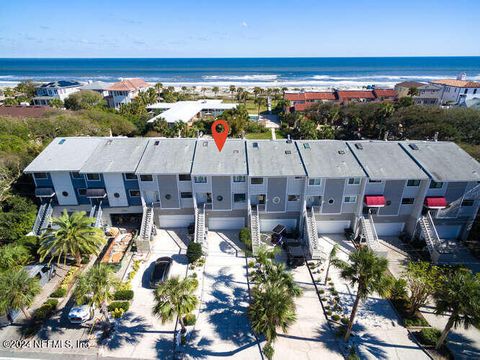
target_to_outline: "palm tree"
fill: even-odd
[[[385,274],[388,267],[388,259],[377,256],[373,251],[366,247],[363,247],[349,254],[349,262],[345,262],[341,260],[336,260],[333,264],[341,270],[340,274],[342,278],[350,282],[351,286],[358,285],[356,298],[352,310],[345,335],[345,342],[349,339],[360,301],[366,299],[371,293],[376,292],[381,295],[385,295],[389,289],[388,285],[390,278]]]
[[[289,326],[296,321],[296,308],[293,298],[283,287],[273,283],[266,283],[265,286],[253,288],[251,301],[248,312],[252,327],[255,332],[264,335],[266,339],[266,343],[263,348],[263,352],[268,359],[272,359],[274,353],[273,344],[277,336],[277,330],[280,328],[283,332],[287,332]]]
[[[328,263],[326,271],[325,280],[325,284],[327,283],[329,274],[330,266],[337,260],[336,256],[339,248],[339,244],[335,244],[332,249],[329,255],[328,259]]]
[[[182,333],[186,333],[186,327],[182,317],[194,310],[198,304],[198,298],[194,293],[198,286],[198,282],[195,278],[189,277],[182,280],[178,277],[173,277],[162,283],[156,288],[154,293],[155,303],[153,310],[153,314],[159,317],[163,323],[173,320],[174,316],[178,316],[178,320],[180,324]]]
[[[259,116],[261,106],[265,105],[266,103],[266,99],[262,97],[259,97],[254,100],[255,105],[256,103],[257,105],[257,113]]]
[[[202,86],[201,91],[203,95],[203,99],[205,99],[205,95],[207,90],[209,90],[205,87],[203,87]]]
[[[438,289],[434,294],[435,306],[436,304],[435,313],[439,315],[447,313],[450,314],[446,325],[442,332],[440,337],[437,342],[436,349],[441,347],[452,327],[456,328],[462,324],[466,330],[472,325],[478,324],[480,320],[480,277],[476,277],[470,270],[464,269],[456,269],[446,276],[446,280],[442,282]]]
[[[236,88],[234,85],[230,85],[229,88],[229,92],[230,90],[232,100],[233,100],[233,96]]]
[[[100,264],[93,267],[85,274],[81,276],[75,291],[75,298],[77,303],[80,304],[84,303],[85,299],[89,299],[89,304],[94,305],[98,308],[100,308],[106,319],[110,320],[106,308],[106,304],[113,299],[113,290],[120,282],[111,268],[104,264]]]
[[[101,246],[105,243],[105,238],[101,229],[91,226],[96,220],[86,216],[86,212],[75,212],[69,215],[65,209],[61,216],[52,220],[53,226],[42,235],[40,246],[38,252],[42,262],[47,256],[51,256],[50,262],[56,257],[59,264],[63,255],[65,264],[67,256],[70,255],[75,258],[77,267],[81,265],[82,257],[84,255],[98,254]]]
[[[414,87],[410,87],[408,91],[407,95],[413,97],[413,96],[417,96],[419,93],[418,88]]]
[[[163,84],[160,82],[156,83],[154,86],[155,91],[156,89],[157,94],[160,94],[161,93],[163,88]]]
[[[4,314],[11,310],[21,310],[27,319],[31,317],[30,316],[26,309],[32,305],[36,295],[37,295],[41,292],[41,288],[38,279],[30,277],[28,273],[23,269],[11,269],[0,273],[0,313]]]
[[[216,96],[217,96],[219,91],[219,87],[218,86],[214,86],[212,89],[212,90],[215,95]]]
[[[254,87],[253,91],[254,95],[254,99],[257,99],[258,96],[262,94],[263,90],[262,88],[258,87]]]

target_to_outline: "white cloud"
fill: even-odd
[[[247,28],[248,26],[247,22],[245,21],[244,20],[241,24],[242,27]]]

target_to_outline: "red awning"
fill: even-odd
[[[446,208],[447,206],[447,202],[445,198],[446,197],[426,197],[424,203],[427,208],[440,209]]]
[[[385,197],[382,195],[367,195],[366,197],[365,195],[364,201],[367,207],[384,207],[385,205]]]

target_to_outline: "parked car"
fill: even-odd
[[[154,289],[160,283],[162,283],[167,280],[170,272],[171,266],[173,261],[171,257],[160,257],[155,261],[153,270],[151,275],[150,282],[150,288]]]
[[[291,267],[295,267],[304,265],[305,261],[304,251],[303,250],[302,245],[298,242],[289,242],[286,247],[287,253],[287,265]]]
[[[92,306],[86,305],[83,305],[79,306],[75,306],[70,309],[68,316],[69,321],[74,324],[80,324],[92,319],[94,315],[94,309]]]
[[[286,227],[283,225],[279,224],[275,226],[272,231],[271,242],[274,244],[281,244],[282,241],[286,231]]]

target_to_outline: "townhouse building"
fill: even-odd
[[[96,219],[96,225],[121,225],[124,217],[137,217],[140,229],[140,237],[147,242],[155,228],[187,227],[194,224],[195,240],[204,242],[207,230],[237,229],[250,227],[254,244],[259,244],[261,232],[270,232],[278,223],[300,232],[312,257],[321,256],[321,235],[342,233],[347,229],[373,249],[378,249],[378,240],[391,236],[419,237],[424,239],[434,261],[441,262],[444,254],[452,252],[452,240],[466,238],[480,206],[480,164],[452,142],[407,141],[275,140],[228,139],[220,153],[212,139],[120,138],[74,137],[55,139],[24,171],[33,175],[41,205],[33,231],[39,235],[49,224],[50,217],[58,215],[64,208],[68,211],[83,210]]]

